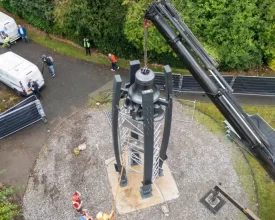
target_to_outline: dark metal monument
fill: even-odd
[[[140,61],[130,61],[130,81],[126,84],[124,88],[121,88],[121,77],[115,74],[113,89],[112,118],[112,127],[113,143],[116,161],[115,168],[118,173],[122,173],[120,185],[122,187],[126,186],[128,181],[127,176],[126,169],[122,169],[122,164],[121,155],[127,150],[128,162],[125,166],[130,168],[136,165],[143,165],[143,179],[140,191],[142,198],[147,198],[152,196],[152,183],[157,177],[163,175],[163,163],[167,158],[166,154],[170,135],[172,116],[172,73],[169,66],[164,66],[165,81],[166,91],[165,98],[160,98],[160,92],[154,82],[155,77],[155,73],[151,70],[147,68],[140,68]],[[163,135],[161,135],[161,122],[165,117],[164,124]],[[120,107],[120,101],[123,97],[124,101],[123,106]]]

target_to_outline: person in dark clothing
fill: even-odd
[[[42,55],[41,58],[43,62],[44,63],[48,66],[49,70],[52,75],[53,78],[55,75],[55,71],[53,65],[53,58],[50,56]],[[42,73],[43,75],[43,70]],[[44,68],[44,65],[43,66]]]
[[[38,83],[35,81],[29,80],[28,86],[33,92],[35,96],[39,99],[40,99],[41,95],[40,97],[39,87]]]
[[[90,47],[91,47],[89,40],[90,39],[85,38],[83,39],[84,43],[84,47],[86,50],[86,55],[91,55]]]
[[[29,40],[27,36],[27,32],[24,26],[18,25],[18,33],[21,37],[22,39],[25,43],[28,42],[29,42]]]

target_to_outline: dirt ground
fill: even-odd
[[[79,217],[73,209],[71,203],[72,193],[76,190],[81,192],[84,205],[94,217],[97,211],[103,211],[110,212],[113,200],[110,184],[108,180],[105,160],[113,156],[111,128],[102,109],[85,109],[70,118],[62,124],[46,143],[40,153],[29,181],[23,201],[24,216],[26,220],[42,219],[49,220],[78,219]],[[234,206],[227,202],[220,212],[214,215],[202,205],[199,201],[205,194],[217,184],[221,183],[224,188],[236,199],[246,206],[250,207],[246,194],[241,188],[230,157],[231,150],[236,150],[236,146],[226,141],[224,137],[215,136],[204,127],[195,121],[187,123],[173,120],[172,133],[168,153],[168,158],[167,162],[178,187],[180,194],[179,198],[168,202],[170,212],[168,218],[162,213],[160,205],[127,214],[116,216],[118,220],[163,219],[186,219],[190,220],[213,219],[239,219],[239,212]],[[190,117],[185,110],[181,111],[179,104],[175,104],[174,118],[179,118],[189,121]],[[77,156],[73,155],[73,148],[84,142],[88,148]]]

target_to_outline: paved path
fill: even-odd
[[[110,81],[112,81],[113,75],[109,67],[99,65],[65,56],[34,43],[26,44],[20,41],[12,47],[12,51],[25,58],[35,64],[41,69],[42,63],[40,56],[43,54],[51,55],[54,59],[54,64],[56,72],[56,77],[52,78],[47,68],[43,71],[46,84],[41,93],[42,97],[42,104],[46,113],[49,122],[46,124],[40,122],[29,127],[0,141],[0,169],[8,169],[5,174],[0,175],[0,180],[9,184],[18,185],[26,184],[36,158],[46,139],[55,126],[59,124],[61,120],[76,110],[86,105],[90,94],[91,94],[106,84],[110,85]],[[120,70],[119,73],[126,77],[127,70]],[[8,51],[5,49],[0,49],[1,54]]]

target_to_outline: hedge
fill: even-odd
[[[38,0],[34,1],[24,0],[2,0],[2,5],[9,11],[22,17],[29,23],[41,29],[54,34],[81,44],[84,37],[90,38],[93,46],[103,53],[114,53],[120,57],[130,59],[143,59],[143,25],[144,11],[148,5],[153,1],[149,0],[101,0]],[[170,0],[175,5],[190,28],[206,48],[209,53],[217,60],[222,70],[245,70],[264,65],[270,63],[275,57],[274,53],[269,50],[274,47],[275,41],[275,4],[273,0],[230,0],[230,1],[218,0],[214,1],[210,0]],[[149,49],[148,56],[150,62],[156,62],[164,64],[169,64],[175,67],[182,67],[183,65],[168,46],[158,31],[153,26],[149,31]]]

